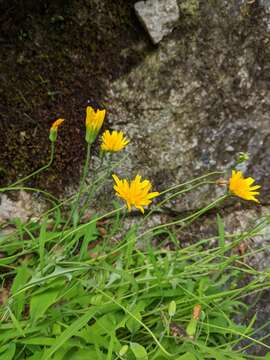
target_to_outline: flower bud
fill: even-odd
[[[51,127],[50,130],[49,138],[51,142],[55,142],[57,139],[58,128],[64,121],[64,119],[59,119],[55,121],[54,122]]]
[[[176,303],[174,300],[170,302],[168,309],[169,316],[172,317],[175,315],[176,309]]]
[[[200,318],[201,314],[201,306],[200,304],[196,304],[193,309],[193,312],[192,317],[186,329],[186,331],[187,335],[191,338],[195,338],[194,337],[196,333],[197,328],[197,324]]]
[[[124,356],[127,352],[129,347],[127,346],[129,345],[126,345],[122,346],[122,347],[119,352],[119,356]]]
[[[236,160],[237,164],[239,164],[245,162],[249,160],[249,153],[241,152],[240,153],[239,151],[238,156]]]
[[[86,126],[86,132],[85,139],[87,143],[92,144],[95,140],[103,123],[105,117],[106,111],[107,110],[99,110],[99,109],[95,111],[91,106],[88,106],[86,110],[86,120],[85,124]]]

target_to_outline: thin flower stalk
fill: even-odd
[[[199,182],[194,185],[184,189],[176,192],[167,197],[153,206],[149,212],[145,215],[140,223],[140,226],[155,212],[163,205],[169,201],[177,197],[178,196],[194,190],[197,188],[199,188],[204,185],[216,184],[215,183],[214,181],[201,181],[203,182]],[[161,192],[160,195],[164,194],[164,192]]]
[[[229,195],[225,194],[212,202],[205,207],[186,217],[172,222],[159,225],[155,227],[150,228],[140,235],[140,238],[148,233],[165,228],[176,225],[181,225],[181,229],[182,228],[186,226],[205,213],[209,210],[215,207],[220,203],[224,201]]]
[[[78,207],[85,183],[85,181],[88,175],[89,171],[90,158],[91,148],[91,144],[87,142],[86,157],[85,163],[84,165],[82,177],[81,177],[79,189],[76,201],[72,209],[70,217],[65,225],[67,225],[71,219],[72,217],[73,219],[73,223],[74,227],[76,227],[78,223],[79,219]]]
[[[13,188],[19,184],[26,181],[40,173],[48,168],[52,165],[54,159],[55,149],[55,144],[57,137],[58,128],[64,121],[64,119],[59,119],[55,121],[54,121],[50,129],[49,136],[49,138],[51,142],[51,149],[49,162],[45,165],[23,178],[8,186],[8,188]]]
[[[19,184],[27,181],[38,174],[50,167],[52,164],[54,159],[55,149],[55,142],[51,142],[51,147],[50,158],[48,163],[42,167],[38,169],[32,173],[21,179],[20,179],[14,183],[8,186],[8,188],[13,188],[17,186]]]

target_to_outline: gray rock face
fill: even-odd
[[[156,44],[160,42],[164,36],[170,33],[173,27],[179,18],[179,9],[176,0],[148,0],[146,1],[139,1],[134,5],[135,11],[139,19],[149,34],[153,43]]]
[[[267,23],[267,29],[266,29],[269,33],[270,31],[270,1],[268,0],[260,0],[259,5],[263,7],[265,10],[266,17],[265,15],[265,20]]]
[[[270,1],[268,0],[260,0],[259,3],[260,5],[266,7],[266,8],[270,8]]]
[[[128,150],[130,156],[121,173],[130,175],[138,172],[154,181],[156,187],[161,189],[213,170],[222,169],[229,169],[234,165],[236,154],[240,152],[250,152],[250,158],[246,165],[246,174],[255,178],[262,186],[262,203],[268,204],[270,197],[270,59],[269,34],[266,30],[269,19],[266,14],[251,8],[249,13],[232,17],[230,7],[222,2],[211,5],[206,2],[192,22],[189,31],[184,32],[180,25],[168,39],[161,43],[160,47],[150,54],[143,63],[125,77],[118,80],[111,85],[108,101],[108,111],[112,127],[124,130],[131,140]],[[180,211],[191,207],[196,208],[216,194],[211,190],[204,188],[201,193],[188,196],[173,205]]]

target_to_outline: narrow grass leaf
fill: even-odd
[[[18,331],[19,335],[24,337],[25,335],[23,330],[20,324],[20,323],[15,316],[9,307],[8,306],[8,310],[12,321],[15,327]]]
[[[178,356],[176,360],[197,360],[197,359],[192,353],[188,352],[187,353],[179,357]]]
[[[82,247],[81,245],[80,254],[80,260],[87,259],[89,258],[88,251],[88,247],[89,243],[96,240],[99,234],[99,232],[97,229],[96,225],[96,221],[91,221],[87,227],[83,228],[82,232],[83,238]],[[95,218],[91,219],[94,220],[94,219]]]
[[[48,217],[45,217],[41,225],[39,237],[39,248],[40,264],[41,272],[43,272],[44,264],[45,247],[46,239],[47,218]]]
[[[218,237],[219,242],[219,246],[224,250],[225,246],[225,232],[224,221],[223,223],[222,219],[218,213],[217,216],[217,221],[218,229],[218,233],[219,239]]]
[[[42,360],[47,360],[51,359],[52,355],[59,349],[73,336],[82,328],[87,324],[90,319],[94,316],[98,309],[97,307],[91,307],[86,313],[71,324],[60,336],[55,339],[54,343],[45,353],[42,358]]]

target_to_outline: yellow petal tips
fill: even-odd
[[[54,121],[50,129],[50,131],[49,138],[51,142],[55,142],[57,138],[58,127],[64,122],[64,119],[60,119],[62,118],[59,119]]]
[[[86,138],[85,136],[86,141],[90,144],[94,142],[97,136],[99,131],[103,124],[106,113],[106,109],[102,110],[97,109],[96,111],[90,106],[88,106],[86,110],[86,119],[85,123],[86,127]]]
[[[101,150],[109,152],[117,152],[122,150],[129,142],[129,140],[124,137],[124,133],[121,131],[112,131],[112,133],[109,133],[111,132],[107,130],[102,134],[102,139]]]
[[[259,203],[259,201],[255,196],[261,194],[256,190],[260,188],[260,186],[259,185],[251,186],[254,182],[255,181],[252,177],[244,178],[242,172],[233,170],[232,173],[231,177],[229,180],[229,189],[231,193],[243,199],[248,200],[254,201],[258,203]]]
[[[116,195],[126,201],[127,207],[130,212],[133,205],[143,213],[144,213],[144,206],[148,206],[152,201],[151,199],[158,196],[160,192],[150,192],[152,185],[149,180],[145,180],[141,181],[141,176],[137,175],[134,180],[129,183],[126,179],[120,180],[116,175],[112,175],[115,182],[114,189],[116,191]]]

